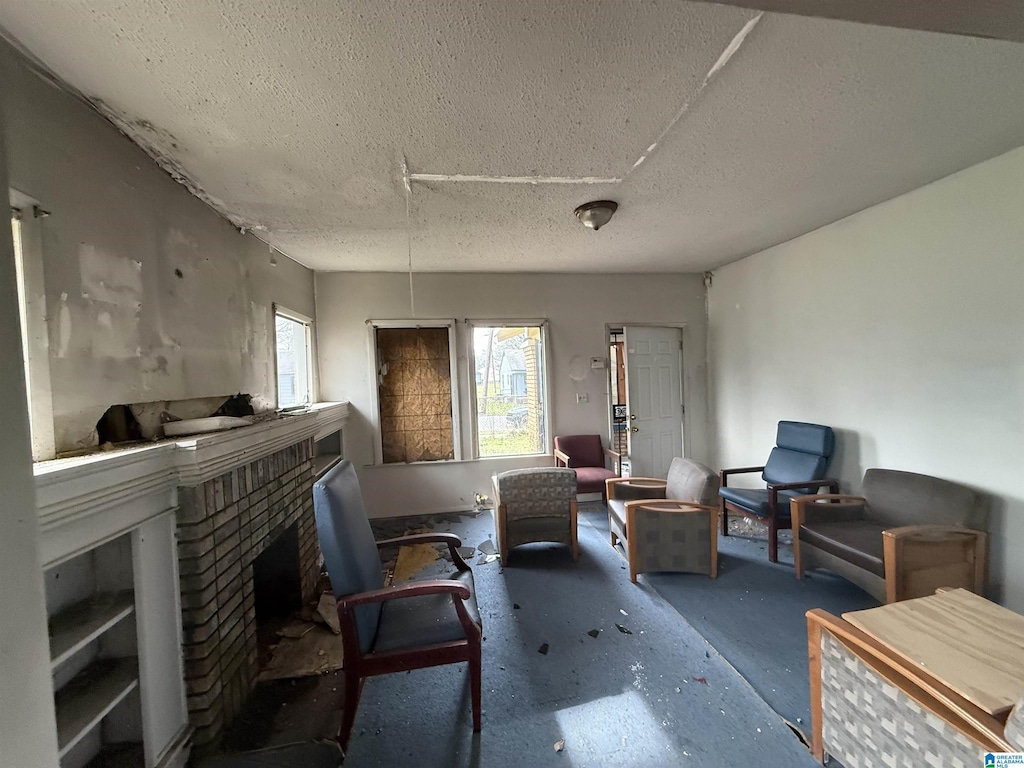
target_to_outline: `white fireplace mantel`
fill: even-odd
[[[35,465],[37,509],[41,524],[44,567],[48,566],[109,540],[176,506],[176,487],[198,485],[212,478],[308,438],[319,439],[344,427],[349,411],[348,402],[316,404],[305,410],[241,428],[80,457],[41,462]]]
[[[128,534],[131,552],[130,576],[137,634],[136,658],[141,732],[146,768],[183,768],[189,754],[193,730],[189,724],[182,655],[182,620],[176,536],[176,514],[180,486],[193,487],[231,470],[311,438],[319,440],[342,429],[348,416],[348,403],[322,403],[299,412],[232,430],[77,457],[37,463],[34,467],[37,511],[40,520],[42,564],[57,584],[61,568],[99,558],[102,545]],[[88,733],[97,733],[101,720],[121,699],[108,701],[67,745],[69,751]],[[64,688],[55,676],[55,689]],[[89,652],[84,645],[79,654]]]

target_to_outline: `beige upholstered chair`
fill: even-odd
[[[577,480],[575,469],[549,467],[512,470],[495,475],[492,480],[495,500],[495,520],[501,563],[507,565],[510,548],[526,543],[553,541],[569,545],[574,559],[578,559],[576,486]]]
[[[630,580],[636,582],[638,573],[655,571],[691,572],[706,573],[713,578],[717,576],[717,531],[719,478],[715,472],[699,462],[676,457],[671,464],[667,480],[641,477],[608,479],[606,483],[611,540],[612,546],[621,541],[628,557]]]

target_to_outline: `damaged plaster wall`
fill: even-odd
[[[0,68],[11,187],[39,201],[51,215],[41,221],[41,236],[49,330],[54,429],[57,452],[92,445],[96,421],[111,404],[186,399],[245,392],[252,394],[257,411],[272,408],[275,404],[273,302],[308,316],[315,315],[312,271],[278,254],[273,267],[268,246],[240,232],[168,175],[106,120],[75,97],[39,76],[9,44],[0,40]]]
[[[747,466],[765,458],[774,442],[777,420],[792,419],[831,424],[837,431],[837,452],[831,468],[846,492],[858,492],[865,468],[882,467],[939,476],[977,488],[991,499],[989,584],[991,596],[1015,610],[1024,610],[1024,480],[1018,466],[1024,447],[1024,311],[1019,296],[1024,274],[1024,149],[1018,149],[716,271],[709,293],[709,335],[713,430],[717,439],[716,467]]]
[[[705,294],[701,274],[644,275],[427,273],[413,275],[416,318],[458,320],[461,432],[464,455],[473,441],[467,358],[469,342],[465,319],[497,322],[548,319],[551,368],[549,374],[551,435],[609,432],[608,369],[589,369],[581,382],[571,378],[572,358],[609,357],[606,323],[684,324],[683,388],[686,405],[684,453],[703,462],[708,458]],[[474,491],[490,495],[492,473],[551,462],[551,456],[506,457],[466,461],[373,466],[376,418],[371,403],[375,378],[370,358],[367,319],[410,319],[409,275],[399,273],[320,273],[316,273],[318,342],[324,399],[348,399],[352,408],[345,430],[345,455],[358,466],[370,516],[379,517],[441,512],[472,507]],[[577,403],[576,393],[587,393],[589,402]]]

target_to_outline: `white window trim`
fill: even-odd
[[[497,459],[548,455],[552,453],[553,439],[552,433],[551,362],[551,354],[549,340],[549,320],[537,318],[510,318],[488,319],[473,318],[465,321],[468,329],[467,338],[467,373],[470,409],[472,414],[471,425],[471,445],[473,459]],[[475,365],[470,365],[468,361],[475,360],[474,335],[476,327],[540,327],[545,370],[544,374],[543,391],[545,406],[543,410],[544,430],[545,441],[541,451],[534,453],[481,457],[479,451],[478,407],[475,380]]]
[[[289,309],[275,302],[272,306],[272,326],[274,330],[274,372],[275,401],[278,405],[277,411],[301,409],[308,407],[317,401],[317,393],[318,377],[316,371],[316,355],[314,325],[314,320],[306,315]],[[280,407],[280,394],[278,390],[278,358],[276,340],[276,318],[279,315],[305,326],[308,355],[308,387],[309,397],[308,402],[284,408]]]
[[[367,327],[368,359],[370,373],[371,407],[371,423],[374,433],[374,465],[392,466],[383,462],[376,337],[376,329],[405,328],[448,328],[453,445],[454,459],[425,462],[408,462],[414,464],[437,464],[463,460],[462,436],[458,372],[458,353],[456,323],[455,318],[449,319],[387,319],[383,320],[371,319],[366,320]]]

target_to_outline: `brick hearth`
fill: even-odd
[[[231,724],[255,685],[258,672],[253,575],[253,560],[290,525],[297,524],[302,597],[305,602],[313,598],[319,571],[319,553],[312,502],[313,462],[313,440],[309,438],[193,487],[179,487],[178,544],[184,643],[184,659],[190,723],[196,728],[194,745],[201,751],[216,744],[224,728]]]

